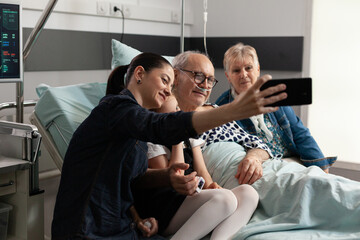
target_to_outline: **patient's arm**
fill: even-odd
[[[252,184],[256,181],[262,177],[263,171],[262,166],[262,162],[266,160],[270,157],[267,151],[261,149],[255,148],[248,150],[246,155],[239,165],[235,176],[238,180],[239,184]]]

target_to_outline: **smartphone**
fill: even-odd
[[[291,78],[289,79],[275,79],[267,81],[259,90],[263,90],[269,87],[277,85],[282,83],[286,85],[286,87],[285,91],[288,95],[286,99],[274,103],[267,106],[283,106],[304,105],[311,104],[312,102],[312,79],[310,78]],[[279,93],[274,94],[275,95]]]
[[[203,177],[201,177],[197,176],[197,177],[199,180],[198,185],[196,189],[196,192],[200,193],[205,183],[205,181]]]

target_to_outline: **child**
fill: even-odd
[[[189,139],[188,141],[182,142],[176,145],[170,146],[156,145],[158,144],[148,143],[148,167],[155,169],[162,168],[166,168],[176,163],[182,162],[186,162],[190,165],[189,169],[185,171],[185,174],[189,173],[195,170],[199,176],[204,177],[205,183],[203,189],[211,189],[222,188],[215,182],[213,182],[211,177],[206,167],[201,151],[201,147],[205,142],[201,139]],[[158,109],[153,110],[159,113],[168,113],[175,112],[180,110],[178,106],[176,98],[172,94],[163,105]]]
[[[255,210],[258,202],[258,194],[251,186],[245,184],[237,187],[231,190],[222,189],[216,182],[213,182],[211,177],[206,168],[200,147],[204,141],[200,139],[189,139],[176,145],[168,147],[151,143],[148,143],[148,168],[167,168],[176,163],[187,162],[190,167],[185,172],[185,176],[188,172],[196,171],[198,176],[204,177],[205,181],[204,190],[191,196],[185,196],[176,192],[171,188],[166,188],[135,191],[135,205],[141,215],[146,216],[153,216],[158,220],[159,228],[159,233],[166,236],[174,234],[172,239],[198,239],[204,232],[208,232],[209,228],[214,229],[212,234],[211,239],[228,239],[247,223]],[[236,210],[217,226],[209,226],[209,221],[203,220],[204,212],[208,212],[207,208],[211,208],[211,202],[205,208],[199,204],[204,202],[209,198],[218,194],[229,196],[229,207],[233,207],[233,201],[235,201]],[[179,111],[175,96],[170,96],[161,108],[154,110],[159,113],[166,113]],[[219,213],[226,209],[220,209],[211,217],[215,219]]]

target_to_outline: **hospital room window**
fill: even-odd
[[[338,161],[344,161],[353,163],[360,164],[360,159],[358,156],[358,145],[360,133],[359,123],[360,115],[359,107],[360,97],[359,91],[360,87],[359,75],[360,75],[359,61],[360,51],[360,33],[356,28],[360,23],[360,15],[357,13],[360,8],[360,1],[354,0],[345,0],[341,1],[333,0],[315,0],[313,6],[310,57],[310,75],[315,80],[313,83],[313,104],[309,106],[308,119],[308,126],[326,156],[338,155]]]

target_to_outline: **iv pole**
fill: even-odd
[[[183,53],[184,51],[184,28],[185,12],[185,0],[181,0],[181,29],[180,46],[180,52]]]
[[[41,32],[46,22],[54,8],[57,2],[57,0],[50,0],[45,8],[36,25],[30,34],[25,44],[25,46],[23,52],[23,61],[24,63]],[[16,122],[23,123],[24,119],[24,78],[23,81],[16,83]]]

